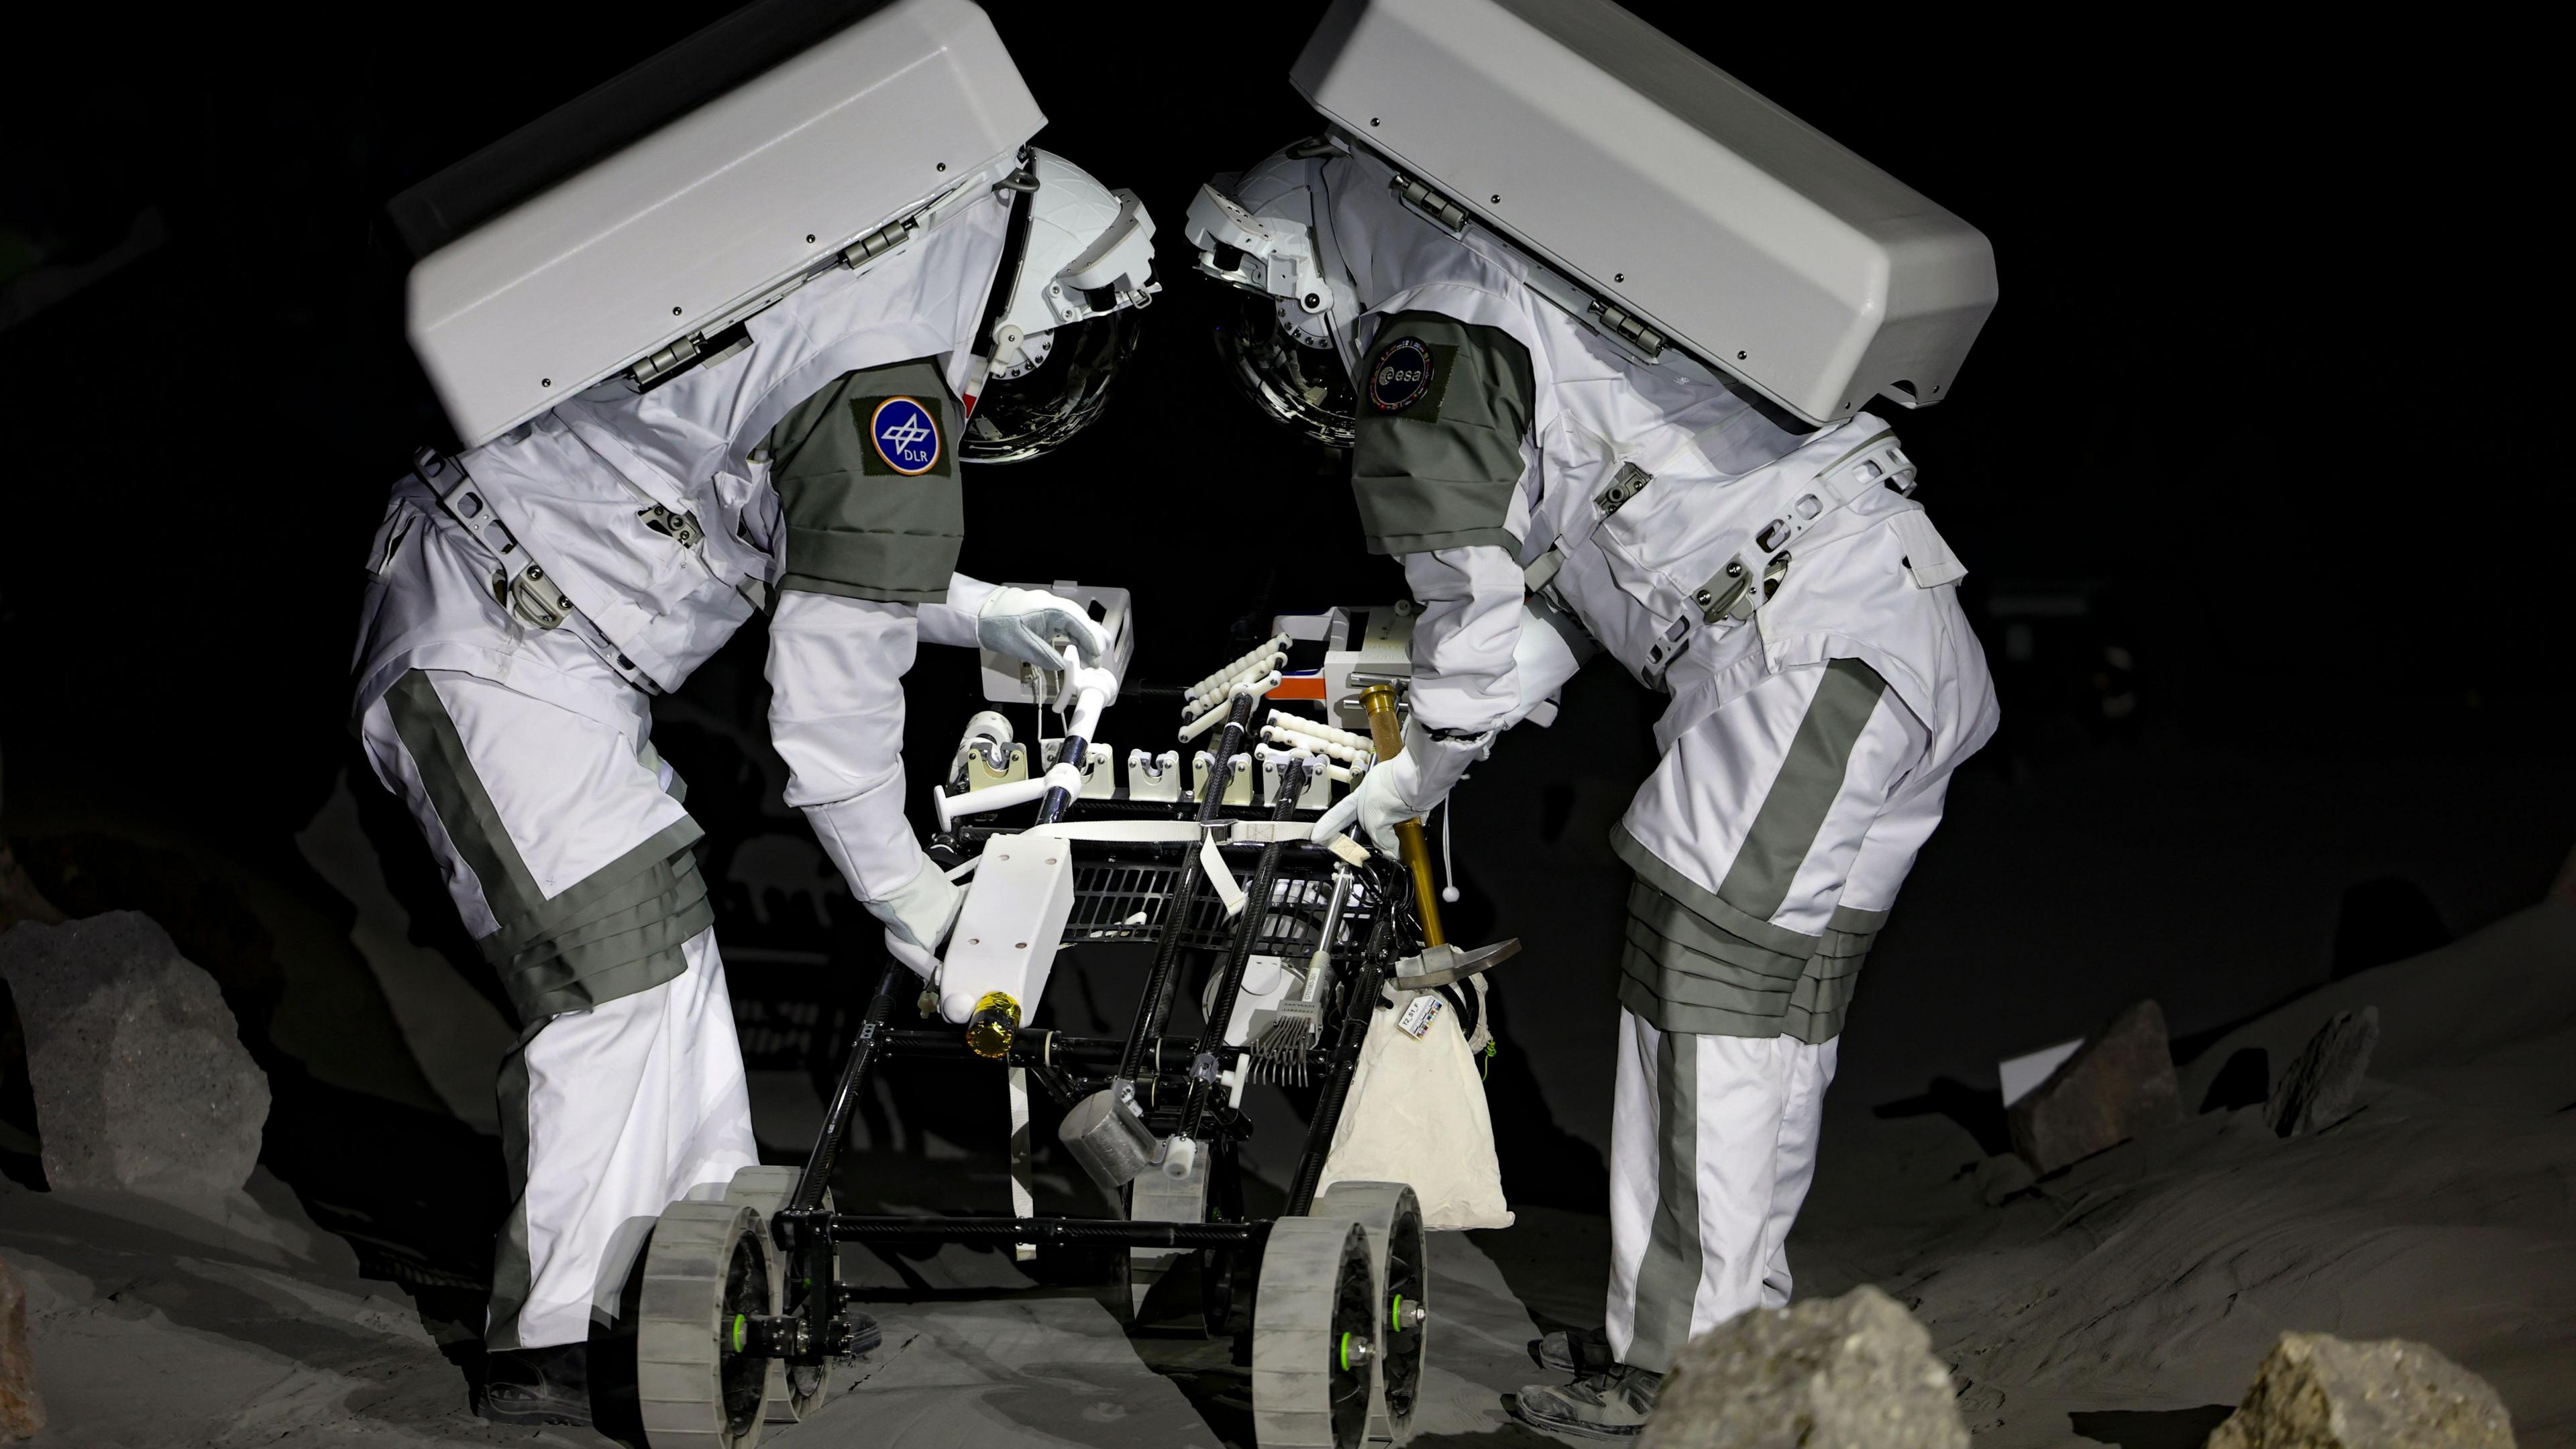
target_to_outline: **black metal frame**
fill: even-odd
[[[1077,850],[1077,906],[1066,940],[1152,939],[1157,952],[1126,1040],[1019,1030],[998,1063],[1023,1067],[1050,1097],[1066,1107],[1120,1079],[1134,1084],[1155,1135],[1184,1134],[1224,1160],[1249,1126],[1215,1089],[1227,1057],[1244,1053],[1221,1038],[1251,954],[1311,954],[1321,933],[1299,939],[1293,914],[1275,906],[1282,881],[1299,890],[1343,865],[1326,847],[1300,841],[1261,844],[1248,907],[1229,924],[1215,902],[1200,902],[1194,843]],[[990,1061],[969,1049],[962,1030],[894,1029],[889,1020],[916,983],[910,969],[890,960],[860,1022],[798,1187],[770,1222],[774,1245],[785,1257],[786,1299],[772,1316],[744,1324],[743,1351],[810,1365],[845,1352],[853,1336],[847,1310],[856,1293],[835,1278],[833,1245],[840,1243],[1139,1246],[1202,1250],[1224,1269],[1239,1255],[1258,1260],[1271,1220],[1176,1222],[1046,1216],[876,1216],[826,1212],[820,1206],[864,1083],[882,1058]],[[1352,869],[1367,906],[1346,912],[1330,943],[1336,994],[1306,1064],[1322,1089],[1283,1216],[1302,1215],[1311,1207],[1383,986],[1400,957],[1422,948],[1407,875],[1395,864],[1375,855]],[[1189,949],[1224,952],[1210,1022],[1193,1042],[1162,1034],[1180,958]],[[1247,850],[1223,840],[1223,822],[1255,813],[1220,804],[1258,701],[1239,696],[1213,753],[1219,765],[1196,815],[1203,836],[1216,829],[1222,851]],[[1066,798],[1052,791],[1040,807],[1041,824],[1071,813],[1169,818],[1171,807]],[[1302,781],[1292,769],[1269,818],[1291,820]],[[965,826],[944,843],[969,854],[1000,828]],[[1150,919],[1130,927],[1120,905],[1139,905]],[[1211,1322],[1232,1317],[1230,1304],[1210,1306]],[[1225,1274],[1234,1283],[1257,1282],[1255,1271]]]

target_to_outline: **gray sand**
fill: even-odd
[[[1955,1375],[1979,1446],[2196,1445],[2283,1329],[2423,1340],[2495,1384],[2526,1447],[2576,1443],[2576,905],[2545,904],[2439,951],[2342,980],[2242,1028],[2183,1073],[2185,1106],[2196,1105],[2216,1064],[2242,1046],[2264,1046],[2276,1071],[2333,1011],[2377,1005],[2386,1033],[2354,1115],[2315,1135],[2284,1141],[2265,1128],[2260,1107],[2197,1115],[2031,1184],[2014,1177],[1944,1117],[1875,1118],[1860,1101],[1838,1102],[1815,1195],[1791,1248],[1803,1297],[1876,1281],[1917,1311]],[[139,1449],[263,1444],[590,1445],[595,1435],[487,1429],[467,1414],[461,1331],[427,1321],[400,1287],[362,1278],[347,1244],[310,1226],[291,1194],[263,1171],[244,1194],[183,1206],[101,1195],[0,1190],[0,1250],[28,1282],[31,1333],[55,1443]],[[950,1250],[896,1272],[854,1254],[847,1271],[880,1294],[886,1342],[806,1425],[774,1433],[781,1445],[1207,1445],[1228,1441],[1248,1425],[1244,1378],[1219,1342],[1125,1333],[1105,1306],[1108,1285],[1038,1288],[1000,1256]],[[1443,1235],[1437,1243],[1432,1361],[1419,1444],[1543,1442],[1508,1423],[1502,1395],[1537,1376],[1522,1353],[1540,1323],[1597,1322],[1603,1242],[1599,1218],[1542,1209],[1505,1234]]]

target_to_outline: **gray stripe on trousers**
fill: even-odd
[[[1717,894],[1742,911],[1766,920],[1780,909],[1846,779],[1851,751],[1887,689],[1882,676],[1858,659],[1832,659],[1747,836]]]
[[[532,1261],[528,1234],[526,1198],[529,1174],[529,1104],[531,1085],[524,1054],[537,1029],[526,1030],[502,1061],[496,1087],[508,1196],[504,1219],[496,1234],[492,1285],[487,1317],[486,1350],[497,1351],[520,1349],[518,1319],[532,1292]]]
[[[679,863],[693,859],[688,848],[704,837],[702,828],[690,817],[663,828],[530,911],[502,919],[502,929],[479,942],[487,958],[499,963],[542,941],[573,939],[583,928],[647,902],[669,895],[678,877],[689,868]]]
[[[389,716],[402,743],[413,758],[423,789],[458,855],[474,873],[493,917],[503,926],[544,906],[545,898],[519,855],[476,771],[457,728],[425,673],[414,669],[399,676],[386,693]]]
[[[1628,1364],[1656,1372],[1665,1372],[1690,1335],[1693,1306],[1703,1268],[1697,1169],[1697,1042],[1693,1036],[1658,1033],[1656,1075],[1660,1141],[1657,1164],[1657,1200],[1649,1240],[1638,1273]]]
[[[476,876],[498,928],[477,942],[497,971],[521,1023],[537,1023],[559,1012],[587,1009],[677,978],[687,967],[679,945],[713,923],[713,906],[689,849],[704,833],[696,821],[685,816],[548,899],[532,877],[481,781],[459,731],[427,676],[416,669],[401,676],[387,694],[390,717],[421,778],[423,790],[459,857]]]

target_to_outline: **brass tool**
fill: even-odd
[[[1429,947],[1446,943],[1423,823],[1418,818],[1400,823],[1397,828],[1399,856],[1411,873],[1424,944]],[[1402,752],[1402,730],[1396,714],[1394,686],[1380,682],[1364,687],[1360,693],[1380,768]]]

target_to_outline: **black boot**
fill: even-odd
[[[1576,1328],[1549,1333],[1528,1345],[1531,1356],[1542,1367],[1572,1376],[1590,1375],[1607,1370],[1616,1364],[1605,1330]]]
[[[559,1425],[590,1426],[593,1421],[589,1392],[586,1344],[487,1352],[487,1376],[479,1412],[488,1422],[522,1426]]]
[[[1662,1374],[1615,1363],[1610,1369],[1582,1376],[1569,1385],[1533,1385],[1520,1390],[1513,1404],[1513,1414],[1525,1423],[1563,1435],[1580,1438],[1633,1439],[1652,1415],[1660,1389]]]

